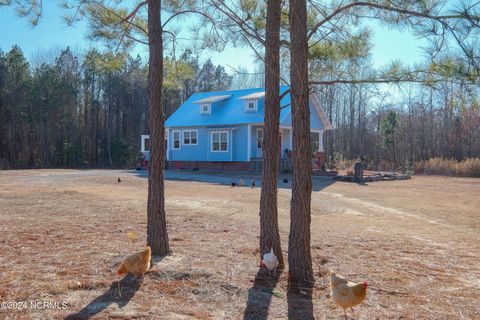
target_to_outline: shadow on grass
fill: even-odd
[[[315,319],[313,311],[312,288],[299,288],[298,286],[294,285],[289,282],[288,287],[287,299],[288,307],[288,319],[293,320],[311,320]]]
[[[247,304],[244,313],[243,320],[260,320],[267,319],[270,305],[274,295],[273,292],[279,280],[281,271],[277,271],[276,276],[271,275],[267,269],[260,267],[257,273],[253,285],[248,292]]]
[[[365,181],[361,181],[359,182],[354,182],[358,185],[363,186],[368,186],[368,185]]]
[[[240,179],[244,180],[245,184],[244,188],[250,188],[252,179],[256,180],[256,188],[261,187],[261,173],[235,172],[214,172],[202,171],[180,170],[165,170],[165,180],[174,181],[194,181],[217,185],[231,186],[232,182],[240,183]],[[320,191],[337,182],[331,177],[324,177],[312,176],[312,191]],[[293,177],[291,174],[279,174],[277,187],[280,189],[292,189]],[[129,172],[133,175],[142,178],[148,178],[149,170],[138,170]]]
[[[68,315],[65,319],[70,320],[85,320],[101,312],[115,302],[121,309],[128,304],[140,287],[140,282],[131,275],[129,274],[119,281],[114,281],[106,292],[96,298],[76,313]]]

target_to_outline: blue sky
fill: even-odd
[[[44,15],[38,26],[32,27],[26,19],[19,18],[11,7],[0,6],[0,48],[4,51],[8,51],[14,43],[20,46],[27,58],[33,58],[39,51],[68,46],[75,48],[87,48],[95,45],[86,38],[88,31],[86,22],[76,24],[73,28],[66,26],[62,20],[63,10],[57,6],[58,1],[44,1]],[[373,42],[374,46],[372,54],[374,65],[378,67],[384,66],[393,60],[398,59],[407,65],[425,60],[420,47],[425,43],[406,31],[402,32],[386,28],[375,23],[368,23],[373,31]],[[220,64],[226,67],[227,72],[232,72],[228,65],[236,67],[242,66],[253,72],[255,58],[251,51],[246,48],[237,48],[227,47],[223,52],[209,51],[202,53],[203,58],[210,57],[215,64]],[[146,48],[138,46],[135,51],[146,57]]]

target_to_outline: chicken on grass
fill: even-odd
[[[367,289],[368,285],[367,280],[361,283],[357,283],[351,282],[339,275],[331,271],[331,281],[330,279],[331,291],[332,297],[336,304],[343,308],[345,319],[347,319],[346,309],[351,308],[353,313],[353,307],[363,302],[366,296]]]
[[[148,245],[143,251],[133,254],[127,257],[122,263],[120,267],[117,272],[117,275],[120,275],[130,273],[137,277],[143,277],[144,273],[146,273],[150,267],[151,253],[151,249]]]

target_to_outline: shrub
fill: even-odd
[[[416,163],[415,170],[416,173],[431,175],[460,176],[465,177],[480,177],[480,158],[472,158],[461,161],[437,158],[429,159],[431,160]]]
[[[353,176],[354,174],[354,168],[352,167],[348,167],[350,168],[346,169],[346,174],[350,176]]]
[[[480,158],[470,158],[457,164],[457,172],[459,176],[468,177],[480,177]]]

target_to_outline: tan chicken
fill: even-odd
[[[144,273],[147,272],[150,267],[151,253],[151,249],[148,245],[143,251],[133,254],[129,256],[125,259],[120,267],[117,272],[117,275],[121,275],[123,274],[130,273],[138,277],[143,276]]]
[[[362,283],[356,283],[350,282],[342,276],[338,275],[331,271],[331,279],[330,283],[331,287],[331,293],[334,300],[336,304],[343,308],[345,319],[347,319],[346,309],[351,308],[353,313],[353,307],[361,303],[365,299],[368,285],[367,280]]]

